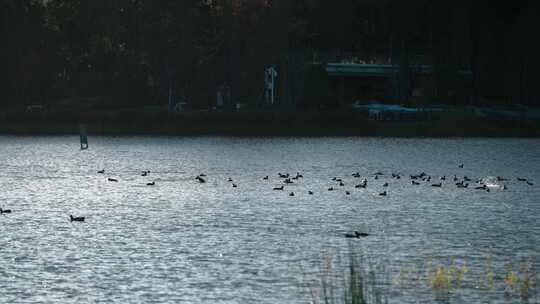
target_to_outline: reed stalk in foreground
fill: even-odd
[[[312,304],[372,304],[387,303],[387,300],[382,291],[381,282],[379,282],[374,270],[369,269],[361,256],[355,255],[353,251],[349,250],[348,257],[345,265],[340,263],[341,259],[334,261],[329,257],[326,258],[321,273],[319,285],[317,288],[311,290]],[[341,274],[337,273],[335,269],[343,269]]]

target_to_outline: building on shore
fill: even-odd
[[[333,92],[341,105],[346,105],[359,100],[369,102],[402,103],[409,103],[418,106],[424,106],[429,102],[453,102],[466,101],[471,94],[472,84],[472,73],[468,70],[459,70],[453,75],[449,85],[441,85],[441,78],[432,65],[425,64],[411,65],[408,70],[407,84],[404,86],[400,83],[402,72],[399,65],[385,64],[341,63],[326,63],[325,69]]]

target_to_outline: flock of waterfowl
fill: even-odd
[[[437,178],[421,171],[421,173],[408,175],[412,186],[429,185],[432,187],[441,188],[447,180],[447,176],[441,176]],[[498,176],[490,180],[483,178],[474,179],[474,184],[471,188],[488,192],[494,188],[504,190],[508,188],[503,182],[508,181],[509,179]],[[277,174],[281,184],[272,188],[276,191],[285,191],[285,186],[297,183],[299,179],[303,179],[303,175],[297,172],[294,176],[288,173],[280,173]],[[456,174],[451,178],[451,182],[458,188],[469,188],[470,183],[473,183],[473,179],[466,176],[459,178]],[[327,188],[327,191],[336,191],[341,188],[345,189],[345,184],[343,178],[334,177],[331,179],[334,184]],[[368,233],[355,231],[344,235],[348,238],[356,238],[365,237],[369,235]],[[364,189],[368,187],[368,179],[364,177],[361,181],[353,184],[355,189]],[[377,172],[372,175],[374,182],[385,177],[385,173]],[[194,178],[199,183],[206,183],[206,174],[200,174]],[[84,222],[86,217],[75,217],[70,214],[70,222]],[[534,186],[533,182],[525,178],[518,177],[517,181],[525,183],[530,186]],[[404,176],[400,173],[391,173],[391,178],[398,180]],[[0,214],[3,215],[12,213],[12,209],[4,209],[0,208]],[[233,188],[237,188],[238,186],[230,176],[227,180]],[[359,179],[363,177],[359,172],[351,173],[352,178]],[[380,196],[389,196],[388,190],[377,193]],[[386,189],[391,186],[386,180],[381,186]],[[146,170],[142,172],[141,176],[145,177],[149,175],[150,171]],[[108,177],[107,182],[118,182],[118,179]],[[153,186],[157,183],[154,181],[146,183],[147,186]],[[97,174],[105,174],[105,169],[97,170]],[[351,195],[351,189],[344,190],[346,195]],[[308,195],[313,195],[316,193],[312,190],[307,190]],[[261,179],[268,182],[269,176],[265,176]],[[295,196],[295,192],[291,191],[288,196]],[[464,164],[459,164],[458,168],[464,168]]]

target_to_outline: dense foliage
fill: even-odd
[[[260,100],[264,67],[272,64],[278,67],[283,89],[279,98],[282,105],[303,105],[315,95],[305,82],[313,77],[305,74],[306,62],[350,59],[365,62],[429,63],[435,66],[436,78],[441,89],[452,86],[452,75],[461,69],[472,69],[475,96],[479,99],[527,104],[534,103],[540,94],[536,85],[539,49],[534,31],[538,26],[538,5],[531,1],[496,4],[482,1],[370,0],[204,0],[0,0],[0,102],[4,107],[39,103],[48,105],[74,97],[96,98],[103,107],[167,104],[171,94],[190,100],[195,108],[207,108],[214,102],[216,86],[230,84],[232,99],[254,105]]]

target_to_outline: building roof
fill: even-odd
[[[326,68],[326,72],[331,76],[365,77],[391,77],[399,71],[399,65],[383,64],[364,64],[342,63],[327,63]],[[429,74],[433,73],[433,66],[425,64],[423,65],[411,65],[411,69],[417,74]],[[468,75],[472,73],[469,71],[460,71],[461,74]]]

